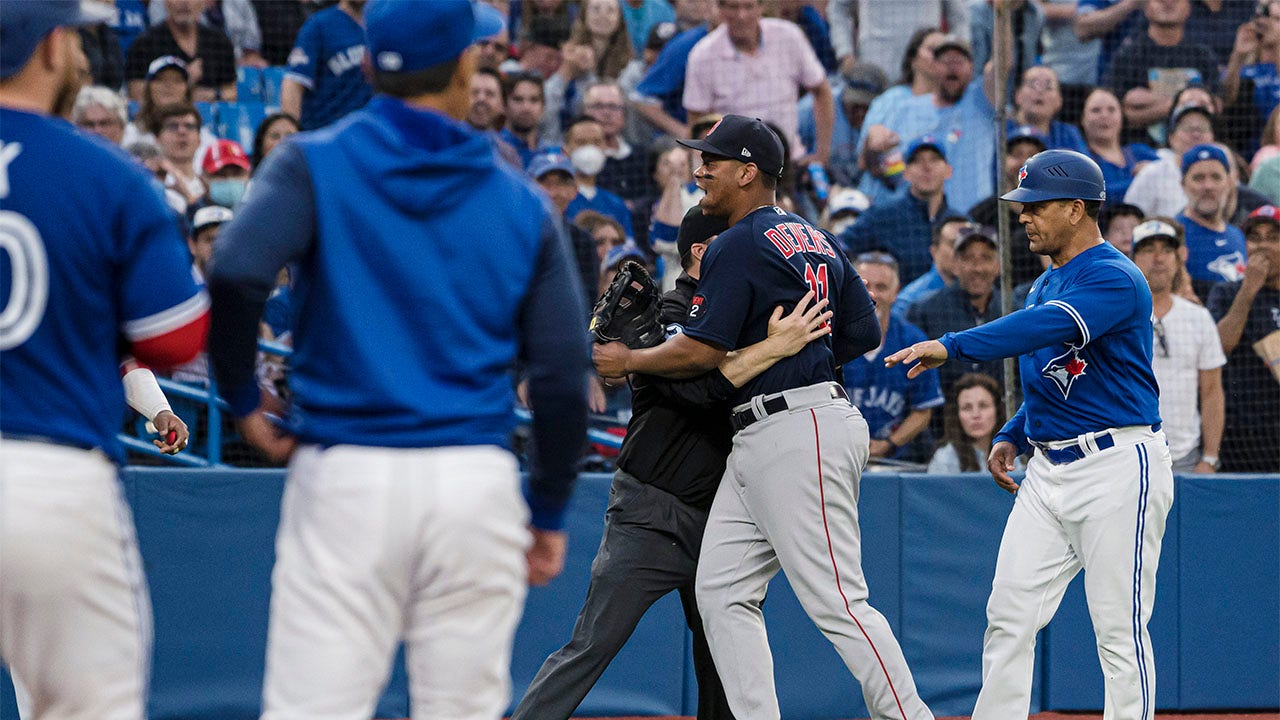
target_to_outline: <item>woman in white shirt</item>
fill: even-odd
[[[926,470],[932,474],[951,474],[984,471],[994,435],[1006,422],[1000,398],[1001,393],[998,382],[988,374],[968,373],[960,377],[953,386],[950,400],[944,408],[944,442],[935,453]],[[1018,470],[1024,467],[1020,457],[1017,461]]]

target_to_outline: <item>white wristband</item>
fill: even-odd
[[[153,420],[162,411],[172,410],[151,370],[146,368],[135,368],[124,375],[122,380],[128,405],[149,420]]]

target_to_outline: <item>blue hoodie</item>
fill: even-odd
[[[323,130],[297,135],[266,159],[237,218],[224,229],[211,266],[210,287],[216,298],[213,360],[233,411],[243,416],[258,405],[252,378],[252,353],[239,346],[253,332],[272,278],[284,262],[297,261],[294,299],[298,312],[291,380],[295,398],[288,426],[301,440],[323,445],[350,444],[387,447],[506,446],[513,426],[511,368],[519,358],[530,376],[531,403],[539,411],[535,434],[540,464],[530,502],[538,527],[558,527],[585,431],[584,377],[589,365],[584,331],[563,320],[585,316],[585,304],[556,214],[530,181],[498,159],[490,138],[438,113],[415,109],[389,97],[378,96],[364,109]]]

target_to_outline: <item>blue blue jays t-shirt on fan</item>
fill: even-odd
[[[1280,105],[1280,76],[1274,63],[1255,63],[1243,67],[1240,72],[1241,77],[1250,79],[1253,84],[1253,101],[1257,115],[1261,118],[1268,118],[1273,110]]]
[[[1188,252],[1187,269],[1189,276],[1194,280],[1204,282],[1234,282],[1243,279],[1246,260],[1246,250],[1244,234],[1238,227],[1228,224],[1223,232],[1219,232],[1198,223],[1181,212],[1176,218],[1185,230],[1185,244]]]
[[[829,234],[812,226],[802,218],[771,205],[757,209],[717,237],[703,257],[700,284],[690,306],[684,333],[695,339],[726,349],[742,348],[763,340],[768,335],[768,321],[775,307],[782,306],[789,312],[806,292],[814,289],[816,297],[829,297],[834,336],[809,343],[796,355],[783,359],[736,391],[731,401],[738,405],[755,396],[835,380],[842,330],[874,313],[874,305],[861,279]]]
[[[1158,388],[1151,366],[1153,335],[1151,318],[1152,299],[1148,283],[1133,263],[1110,244],[1102,241],[1058,268],[1050,268],[1033,283],[1025,309],[961,333],[948,333],[940,340],[954,359],[985,361],[1018,354],[1025,403],[995,438],[1014,443],[1022,453],[1029,449],[1028,439],[1043,442],[1072,439],[1086,433],[1127,426],[1153,425],[1159,422]]]
[[[899,316],[892,314],[881,347],[867,355],[857,357],[844,366],[844,385],[848,391],[850,402],[859,409],[868,424],[871,439],[887,439],[909,412],[934,408],[944,405],[937,369],[927,370],[912,380],[907,378],[907,365],[885,368],[884,358],[900,349],[928,339],[922,331]]]
[[[362,68],[365,51],[364,30],[358,22],[338,6],[315,13],[301,28],[289,57],[286,76],[302,84],[308,91],[303,95],[300,123],[302,130],[310,130],[326,126],[347,114],[364,106],[372,96],[372,88],[366,80]]]

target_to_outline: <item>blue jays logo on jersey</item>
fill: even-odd
[[[1080,357],[1080,348],[1074,347],[1069,347],[1068,351],[1052,359],[1042,370],[1042,376],[1047,378],[1054,382],[1065,398],[1069,397],[1070,390],[1077,379],[1085,374],[1089,363]]]

